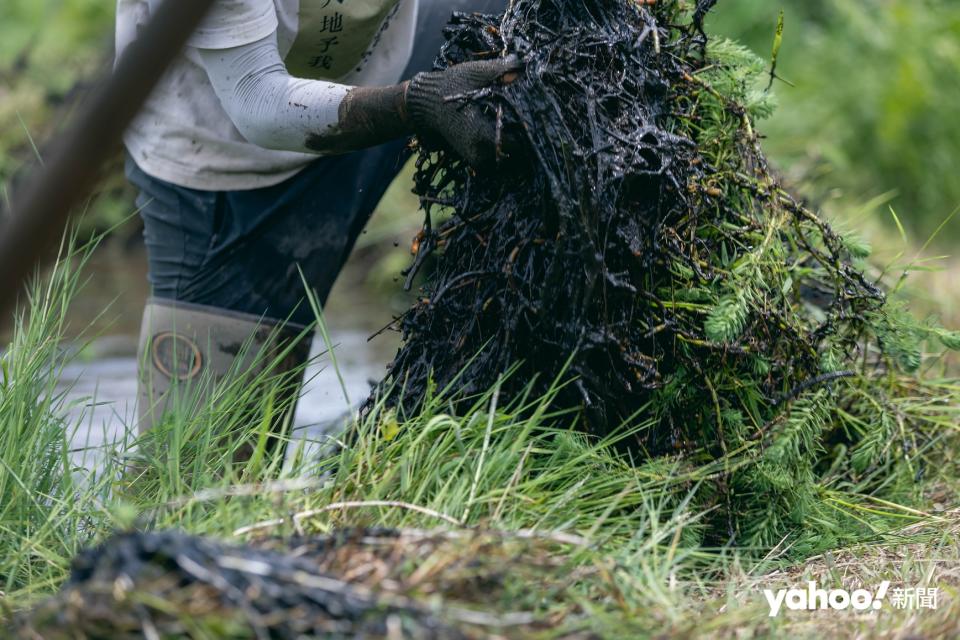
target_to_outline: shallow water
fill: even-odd
[[[64,408],[70,424],[75,425],[71,439],[75,462],[81,466],[93,466],[104,447],[121,441],[135,421],[137,331],[147,290],[143,255],[139,252],[104,249],[94,256],[89,267],[90,278],[74,305],[71,320],[72,330],[98,336],[84,346],[64,371],[58,388],[65,396]],[[341,425],[344,415],[368,396],[371,383],[380,379],[397,346],[397,335],[389,331],[372,340],[367,339],[391,320],[390,301],[373,295],[358,283],[354,268],[348,268],[335,289],[325,314],[348,402],[335,371],[322,339],[318,336],[314,341],[314,356],[295,418],[296,436],[312,440],[324,440],[327,433]]]

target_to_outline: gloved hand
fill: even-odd
[[[520,68],[521,64],[515,56],[501,59],[461,63],[442,71],[417,74],[409,83],[406,91],[405,104],[408,117],[416,133],[422,136],[440,138],[475,168],[496,162],[496,115],[485,111],[480,105],[462,100],[449,100],[453,97],[488,87],[502,80],[505,75]]]
[[[420,73],[408,82],[392,86],[351,88],[340,104],[337,125],[308,135],[306,149],[322,152],[345,152],[381,144],[389,140],[414,133],[422,137],[444,143],[475,167],[488,166],[497,160],[496,115],[471,102],[452,98],[492,86],[511,72],[519,70],[522,66],[515,55],[507,58],[463,63],[438,72]]]

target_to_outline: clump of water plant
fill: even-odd
[[[514,81],[458,99],[476,102],[496,116],[501,139],[523,141],[496,169],[478,170],[427,140],[421,143],[415,181],[426,216],[411,277],[430,255],[437,264],[418,302],[398,323],[405,342],[379,392],[410,417],[438,387],[469,396],[491,387],[515,364],[517,372],[501,384],[507,398],[529,389],[544,391],[557,379],[569,380],[555,399],[557,406],[578,411],[580,424],[599,436],[622,430],[620,445],[640,465],[671,457],[716,469],[699,500],[713,515],[700,530],[708,542],[770,547],[791,532],[807,531],[823,543],[847,516],[823,498],[828,487],[849,483],[860,491],[903,495],[922,471],[922,451],[940,434],[905,418],[897,403],[915,393],[922,345],[929,337],[955,347],[954,334],[918,322],[888,298],[881,283],[867,275],[867,246],[835,232],[825,220],[786,190],[766,161],[755,124],[773,111],[769,65],[733,42],[707,39],[702,22],[715,2],[563,0],[515,0],[504,15],[455,15],[437,63],[441,67],[494,56],[518,55],[525,69]]]

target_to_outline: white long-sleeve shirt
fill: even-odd
[[[314,158],[303,145],[306,138],[334,129],[340,102],[350,86],[390,85],[399,81],[412,52],[419,0],[218,0],[124,137],[127,149],[140,168],[151,176],[182,186],[205,190],[240,190],[271,186],[295,174]],[[117,50],[120,55],[161,0],[118,0],[117,27]]]

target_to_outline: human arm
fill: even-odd
[[[222,106],[240,133],[251,143],[269,149],[315,153],[343,153],[414,133],[403,110],[403,85],[369,88],[357,88],[331,82],[296,78],[288,73],[279,53],[275,33],[257,42],[227,49],[199,49],[200,58]],[[357,99],[364,103],[365,118],[355,116]],[[346,118],[346,122],[341,122],[341,110]]]
[[[341,153],[372,146],[415,133],[440,137],[473,164],[484,162],[491,156],[495,128],[491,116],[470,105],[464,106],[446,98],[488,86],[517,66],[515,59],[468,63],[440,72],[418,74],[411,82],[379,87],[355,87],[324,81],[295,78],[289,74],[280,56],[275,33],[253,43],[226,49],[199,49],[200,59],[226,112],[242,135],[253,144],[270,149],[316,153]]]

